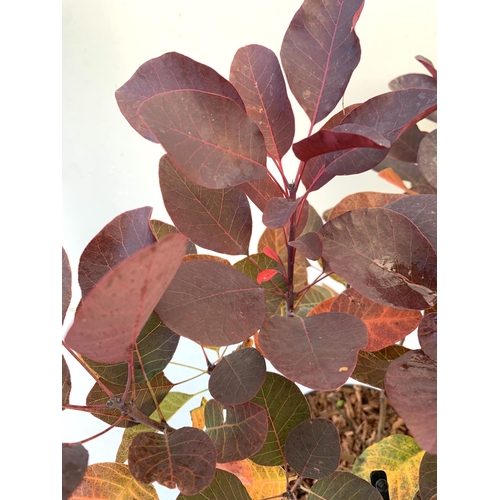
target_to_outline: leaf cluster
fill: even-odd
[[[426,134],[417,127],[421,119],[437,120],[436,71],[430,60],[417,56],[429,74],[404,75],[390,82],[390,92],[348,106],[332,116],[360,59],[361,47],[355,28],[363,7],[363,0],[304,0],[285,33],[279,57],[266,47],[251,44],[236,51],[228,80],[211,68],[174,51],[145,62],[115,94],[119,109],[133,128],[147,140],[160,143],[165,150],[158,167],[159,186],[171,223],[151,219],[152,209],[144,206],[118,215],[95,236],[82,253],[76,274],[83,296],[63,345],[96,380],[83,406],[70,404],[71,374],[63,356],[62,408],[86,411],[124,432],[115,463],[87,465],[88,455],[81,443],[63,443],[63,498],[158,498],[153,483],[180,490],[179,499],[232,499],[296,498],[302,488],[310,499],[385,499],[370,481],[370,471],[381,469],[387,473],[391,500],[420,496],[424,500],[435,497],[437,338],[437,235],[436,131]],[[297,383],[318,391],[339,389],[350,377],[381,389],[414,436],[392,436],[372,446],[357,460],[352,473],[337,471],[340,458],[340,435],[330,420],[314,417]],[[174,356],[181,336],[218,353],[216,362],[207,361],[209,399],[193,412],[191,425],[175,429],[167,422],[193,395],[174,391],[164,372]],[[384,178],[402,188],[403,194],[364,192],[352,194],[320,216],[308,202],[310,192],[334,187],[336,176],[353,175],[374,169]],[[308,136],[294,143],[295,124],[287,86],[311,122]],[[249,253],[252,230],[251,204],[260,210],[265,228],[255,253]],[[62,314],[64,319],[71,297],[72,271],[63,248]],[[291,150],[299,162],[293,181],[285,176],[282,159]],[[398,344],[417,329],[421,348],[413,351]],[[331,277],[345,289],[339,294],[322,282]],[[317,279],[307,279],[310,267],[319,269]],[[224,256],[240,257],[232,265]],[[315,480],[309,490],[302,481]],[[203,249],[223,256],[203,255]]]

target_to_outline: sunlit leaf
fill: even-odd
[[[412,499],[418,490],[419,467],[424,453],[410,436],[396,434],[387,437],[379,442],[366,448],[353,464],[353,473],[357,475],[366,481],[370,481],[370,473],[374,470],[384,470],[387,475],[391,500],[407,500]]]
[[[65,316],[71,301],[72,291],[71,286],[72,280],[70,263],[66,252],[64,248],[62,248],[62,322],[64,323]]]
[[[244,105],[237,91],[229,82],[210,67],[193,60],[186,56],[175,52],[169,52],[159,57],[152,59],[141,65],[128,81],[116,91],[115,96],[120,110],[131,126],[145,138],[154,142],[159,142],[143,122],[138,113],[139,107],[143,102],[156,95],[183,89],[194,89],[228,97],[234,101],[244,109]]]
[[[194,495],[180,494],[175,500],[252,500],[248,494],[245,488],[237,477],[229,472],[223,470],[217,469],[215,476],[209,486],[200,493]]]
[[[356,365],[358,351],[365,348],[368,338],[366,327],[362,321],[350,315],[341,313],[323,313],[306,318],[296,317],[273,317],[266,320],[259,333],[258,338],[259,347],[265,356],[277,370],[291,380],[314,390],[335,390],[346,382]]]
[[[183,493],[187,495],[194,495],[202,491],[211,483],[216,471],[216,455],[215,446],[205,432],[194,428],[184,427],[166,435],[148,432],[138,434],[130,444],[128,459],[130,471],[135,479],[143,483],[151,483],[155,481],[162,485],[172,489],[176,487]]]
[[[285,442],[291,430],[298,424],[311,417],[311,411],[305,397],[297,386],[286,378],[276,373],[268,372],[264,383],[257,395],[252,401],[267,410],[269,423],[266,441],[260,451],[251,457],[252,461],[264,466],[274,466],[283,465],[285,461],[284,450]]]
[[[199,343],[215,346],[231,345],[242,341],[253,335],[261,326],[267,314],[267,310],[264,298],[264,290],[252,280],[232,267],[216,262],[202,260],[198,261],[183,262],[173,281],[156,306],[155,310],[164,323],[178,334]]]
[[[313,479],[319,479],[327,476],[333,473],[338,467],[340,460],[340,441],[339,432],[331,420],[320,418],[312,418],[301,423],[294,428],[290,433],[285,444],[285,454],[288,464],[301,476]]]
[[[259,500],[280,495],[286,490],[287,482],[286,474],[282,467],[275,466],[273,467],[267,467],[256,464],[251,460],[247,460],[251,467],[252,479],[252,485],[247,485],[243,483],[252,500]]]
[[[420,310],[433,306],[436,302],[437,274],[437,260],[436,251],[417,227],[406,217],[389,209],[375,207],[352,210],[330,220],[318,232],[323,241],[323,255],[335,272],[352,285],[359,293],[375,302],[391,307]]]
[[[333,474],[319,480],[314,484],[308,498],[311,500],[344,500],[348,498],[350,500],[382,500],[380,493],[367,481],[360,478],[349,472],[337,471]]]
[[[137,209],[128,211],[119,215],[106,225],[90,242],[84,250],[80,258],[78,270],[78,279],[82,293],[83,300],[105,274],[135,253],[155,243],[157,239],[150,225],[150,219],[153,208],[147,206]]]
[[[67,443],[62,443],[62,499],[67,500],[70,498],[74,490],[78,487],[84,476],[87,468],[89,453],[80,443],[75,443],[71,444]]]
[[[426,356],[422,350],[415,350],[407,353],[391,363],[387,371],[385,382],[385,389],[388,400],[398,414],[404,421],[406,425],[420,447],[429,453],[437,454],[437,362]]]
[[[197,245],[216,252],[234,255],[247,254],[252,228],[252,221],[249,202],[246,196],[239,187],[235,187],[223,189],[210,189],[199,186],[191,182],[174,168],[170,162],[166,154],[160,159],[159,172],[160,186],[164,203],[168,213],[178,230]]]
[[[205,427],[205,419],[204,414],[205,408],[207,401],[203,396],[201,401],[200,406],[190,410],[190,412],[192,427],[197,428],[203,430]]]
[[[250,401],[245,403],[232,406],[228,405],[224,406],[213,399],[208,401],[205,410],[206,433],[216,445],[218,463],[232,462],[248,458],[259,450],[266,440],[268,432],[268,422],[266,410],[257,404]],[[224,419],[223,410],[227,411]]]
[[[267,176],[266,161],[266,150],[263,136],[256,124],[248,117],[243,109],[231,99],[223,96],[195,90],[181,90],[157,95],[142,103],[138,114],[167,152],[170,160],[174,167],[193,183],[212,189],[221,189],[231,187],[247,181],[262,180]]]
[[[266,365],[265,360],[261,353],[256,349],[252,348],[246,348],[235,351],[228,355],[222,357],[211,374],[208,387],[211,395],[217,401],[223,405],[236,405],[244,403],[253,399],[260,389],[266,377]]]
[[[187,245],[187,239],[181,234],[171,234],[157,243],[137,252],[107,273],[91,291],[76,314],[74,322],[66,336],[66,343],[77,352],[95,361],[106,363],[122,362],[128,359],[131,345],[135,342],[161,296],[172,280],[179,267]]]
[[[106,462],[89,465],[82,481],[71,498],[81,500],[89,500],[98,498],[103,499],[138,500],[158,500],[158,495],[154,487],[135,480],[126,465],[110,462]]]
[[[291,90],[313,124],[325,118],[335,107],[343,95],[352,74],[359,62],[361,53],[359,40],[354,30],[363,6],[363,1],[330,0],[319,2],[312,0],[305,0],[293,18],[285,34],[280,52],[282,64]]]
[[[217,463],[217,469],[223,470],[235,475],[241,482],[246,488],[253,484],[252,469],[252,463],[248,458],[243,460],[233,462]]]
[[[252,44],[241,48],[237,51],[231,65],[230,80],[238,91],[244,102],[248,116],[258,125],[264,137],[268,155],[275,160],[280,160],[289,149],[292,143],[295,129],[293,111],[287,95],[285,82],[278,59],[270,49],[260,45]]]

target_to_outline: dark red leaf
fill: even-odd
[[[78,273],[79,284],[82,291],[83,300],[103,276],[112,269],[138,251],[156,243],[157,239],[150,226],[150,219],[153,208],[147,206],[141,208],[125,212],[116,217],[103,228],[90,242],[84,250],[80,258]]]
[[[257,207],[262,212],[263,212],[268,201],[272,198],[279,197],[283,197],[283,192],[277,184],[272,178],[270,173],[268,172],[266,177],[262,180],[245,182],[238,186],[243,190],[248,197]]]
[[[391,307],[420,310],[430,308],[436,303],[437,273],[437,253],[422,232],[407,217],[386,208],[373,207],[352,210],[328,221],[318,232],[323,241],[323,256],[333,270],[364,296],[377,303]]]
[[[437,84],[435,79],[430,76],[423,74],[412,73],[410,74],[406,74],[396,78],[389,82],[389,89],[396,91],[405,89],[420,88],[433,89],[437,89]]]
[[[71,269],[68,257],[66,251],[62,247],[62,323],[64,323],[65,316],[71,301],[72,293],[72,282]]]
[[[149,432],[139,433],[133,440],[129,448],[128,463],[130,471],[136,480],[145,483],[151,483],[155,481],[162,485],[172,489],[176,487],[183,493],[187,495],[194,495],[205,489],[211,482],[215,475],[216,467],[216,453],[215,446],[206,433],[199,429],[188,427],[184,427],[166,435]]]
[[[390,403],[398,414],[402,418],[418,445],[428,453],[437,454],[437,363],[424,354],[422,350],[410,351],[391,363],[388,369],[385,380],[385,390]]]
[[[339,465],[340,459],[340,438],[339,433],[332,421],[324,418],[312,418],[297,425],[289,434],[285,444],[285,454],[288,464],[301,476],[313,479],[319,479],[327,476],[333,473]]]
[[[367,148],[386,149],[390,148],[390,143],[382,135],[372,128],[356,124],[342,124],[330,130],[326,130],[322,129],[309,137],[298,142],[293,145],[293,150],[298,159],[305,161],[317,156],[328,153],[338,151],[355,148]]]
[[[158,220],[152,219],[150,222],[151,227],[157,238],[159,240],[166,236],[170,234],[175,234],[179,233],[178,229],[174,226]],[[186,251],[186,255],[191,254],[197,254],[197,250],[195,245],[189,240]]]
[[[344,500],[348,498],[350,500],[383,500],[381,494],[370,483],[359,477],[349,472],[337,471],[334,474],[319,480],[313,485],[309,494],[309,500]]]
[[[324,124],[321,128],[323,130],[330,130],[339,125],[340,125],[347,115],[356,108],[361,105],[361,103],[358,103],[347,106],[335,114],[326,122]]]
[[[437,71],[431,61],[423,56],[419,55],[418,55],[414,58],[418,61],[429,71],[434,79],[437,80]]]
[[[69,404],[69,397],[71,390],[71,380],[69,368],[65,359],[62,355],[62,404]]]
[[[181,263],[188,241],[182,234],[173,234],[131,256],[106,274],[87,296],[77,313],[73,324],[66,336],[66,343],[77,352],[95,361],[106,363],[114,363],[128,360],[130,347],[136,340],[165,290],[169,285]]]
[[[153,96],[178,90],[187,89],[198,90],[228,97],[234,101],[244,109],[244,104],[235,88],[224,78],[210,67],[197,62],[184,55],[174,52],[170,52],[150,60],[143,64],[125,84],[116,91],[115,96],[121,112],[133,128],[148,140],[158,142],[147,126],[145,126],[138,114],[138,109],[142,103]]]
[[[425,136],[422,140],[419,147],[417,157],[418,167],[420,171],[425,178],[427,182],[435,188],[437,188],[437,130],[434,130]]]
[[[264,211],[262,219],[265,226],[271,229],[277,229],[285,225],[289,220],[302,200],[301,198],[294,200],[282,198],[271,198],[268,202]]]
[[[267,269],[260,272],[259,273],[256,278],[256,283],[261,284],[270,280],[277,275],[279,271],[275,269]]]
[[[309,232],[301,236],[296,240],[289,242],[289,245],[299,250],[306,258],[314,261],[319,259],[323,252],[322,240],[316,232]]]
[[[383,390],[385,377],[388,368],[391,362],[407,352],[408,348],[398,345],[393,345],[375,352],[360,351],[357,364],[355,369],[351,376],[355,380],[378,388]]]
[[[291,380],[314,390],[331,390],[336,389],[345,383],[355,368],[358,351],[366,347],[368,336],[366,327],[362,321],[352,316],[341,313],[324,313],[305,318],[297,317],[273,317],[266,320],[259,333],[258,338],[259,347],[264,355],[278,371]]]
[[[68,500],[83,478],[88,462],[89,452],[79,443],[62,443],[62,500]]]
[[[361,52],[359,40],[354,29],[363,6],[363,0],[325,0],[321,2],[314,0],[305,0],[293,18],[285,34],[280,54],[283,67],[291,90],[313,125],[324,118],[335,108],[343,95],[353,72],[359,62]]]
[[[420,131],[419,126],[415,124],[404,132],[393,144],[388,154],[388,157],[402,161],[416,163],[417,161],[417,154],[420,143],[424,137],[424,133]]]
[[[418,337],[421,348],[428,357],[437,362],[437,313],[429,313],[424,316],[419,325],[418,330]]]
[[[184,262],[167,290],[157,305],[155,310],[165,324],[178,334],[204,345],[221,346],[235,344],[244,340],[253,335],[261,326],[267,314],[266,304],[264,298],[264,290],[248,277],[230,266],[217,262],[206,260]]]
[[[164,147],[174,167],[193,183],[212,189],[221,189],[231,187],[248,181],[264,179],[267,175],[265,143],[262,134],[257,126],[239,105],[227,97],[193,90],[180,90],[158,95],[144,102],[139,109],[139,115]]]
[[[254,348],[243,348],[221,358],[210,376],[208,388],[213,398],[223,405],[238,405],[244,403],[253,399],[261,387],[266,377],[266,365],[265,360],[259,351]]]
[[[394,344],[404,338],[416,329],[422,319],[420,311],[397,309],[381,305],[370,300],[358,293],[354,288],[350,287],[332,301],[329,308],[329,312],[340,312],[352,315],[362,320],[366,325],[368,332],[368,345],[362,350],[367,351],[377,351]]]
[[[420,194],[422,195],[406,196],[387,204],[385,208],[395,211],[407,217],[419,228],[422,233],[429,241],[437,252],[437,195],[431,194]]]
[[[240,48],[235,55],[231,66],[230,81],[238,91],[244,102],[248,116],[258,125],[264,137],[268,155],[278,162],[290,148],[295,132],[293,111],[287,95],[286,86],[279,62],[274,52],[263,46],[254,44]]]
[[[420,464],[419,475],[419,492],[422,500],[437,500],[437,457],[435,454],[425,453]]]
[[[437,105],[437,94],[435,90],[425,89],[408,89],[382,94],[367,101],[359,106],[346,116],[341,125],[354,124],[363,125],[374,129],[388,140],[391,145],[408,129],[436,109]],[[311,190],[319,189],[336,175],[350,175],[364,172],[378,165],[388,153],[387,149],[356,148],[348,150],[330,153],[313,158],[307,163],[302,179],[306,187]]]
[[[166,154],[160,160],[159,172],[160,186],[166,210],[179,231],[197,245],[216,252],[233,255],[248,254],[248,249],[252,228],[252,220],[249,202],[242,190],[237,187],[216,190],[202,187],[191,182],[175,169],[170,162]]]
[[[245,403],[232,406],[224,406],[213,399],[206,402],[205,411],[206,432],[216,446],[218,463],[224,463],[242,460],[249,457],[259,451],[266,440],[268,429],[268,420],[266,410],[254,402],[249,401]],[[227,412],[224,420],[223,412],[224,408]]]

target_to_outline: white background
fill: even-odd
[[[147,205],[154,207],[153,218],[169,221],[162,201],[158,181],[158,162],[163,152],[162,147],[146,140],[133,130],[118,109],[114,96],[115,90],[125,83],[142,63],[166,52],[177,51],[211,67],[228,79],[232,57],[241,46],[257,43],[266,46],[279,55],[282,40],[289,23],[302,2],[289,0],[279,2],[267,0],[233,1],[222,0],[202,1],[150,0],[141,2],[89,0],[65,0],[62,9],[62,74],[63,78],[62,101],[63,244],[69,256],[74,278],[72,311],[79,299],[76,275],[79,257],[86,245],[102,227],[122,212]],[[356,27],[362,50],[361,62],[353,75],[345,96],[345,107],[389,91],[387,82],[405,73],[427,73],[414,57],[422,54],[439,67],[436,55],[436,1],[368,0]],[[401,192],[396,188],[379,179],[373,171],[355,176],[337,178],[320,191],[312,194],[309,199],[320,214],[350,193],[360,191]],[[81,440],[104,429],[107,425],[92,416],[66,410],[63,414],[63,441]],[[113,430],[105,436],[84,445],[90,451],[90,463],[114,460],[122,430]],[[66,354],[71,369],[74,387],[71,398],[72,404],[84,404],[85,396],[92,383]],[[193,364],[204,367],[199,351],[183,340],[174,359],[182,362],[181,353]],[[296,142],[304,137],[309,127],[308,118],[290,95],[296,118]],[[291,179],[297,163],[291,151],[283,161]],[[254,234],[251,251],[255,251],[257,239],[263,227],[254,211]],[[160,499],[176,498],[177,493],[158,486]],[[188,424],[187,407],[181,416],[171,421],[173,426]],[[167,371],[167,376],[174,381],[182,379],[182,373]],[[186,392],[199,390],[196,384],[177,389]],[[431,131],[436,125],[424,120],[421,127]],[[190,407],[200,404],[197,397]]]

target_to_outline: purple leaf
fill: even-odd
[[[303,235],[296,240],[289,242],[289,245],[293,247],[298,249],[306,258],[314,261],[319,259],[323,253],[323,249],[322,240],[316,232],[310,232]]]
[[[395,211],[405,216],[409,219],[419,228],[422,233],[429,241],[437,252],[437,195],[429,194],[422,194],[420,195],[404,196],[387,204],[385,208]]]
[[[302,200],[302,197],[295,200],[281,198],[271,198],[267,204],[263,214],[262,220],[265,226],[271,229],[277,229],[285,225],[289,220]]]
[[[406,89],[418,88],[437,89],[437,84],[435,79],[430,76],[423,74],[412,73],[403,75],[392,80],[389,84],[389,89],[396,91]]]
[[[62,249],[62,323],[64,323],[66,313],[71,301],[72,293],[71,284],[72,282],[71,269],[68,257],[64,247]]]
[[[429,308],[436,303],[437,271],[437,253],[422,232],[407,217],[386,208],[373,207],[352,210],[330,220],[318,232],[323,241],[323,256],[328,262],[331,268],[364,296],[375,302],[391,307],[420,310]]]
[[[252,400],[260,389],[266,377],[266,365],[265,360],[261,353],[255,348],[243,348],[221,358],[210,376],[208,388],[213,398],[223,405],[238,405]]]
[[[414,58],[418,61],[429,71],[434,79],[437,80],[437,71],[431,61],[423,56],[418,55]]]
[[[165,290],[169,285],[181,263],[188,241],[182,234],[174,234],[166,237],[157,243],[137,252],[107,273],[86,297],[77,313],[73,324],[66,336],[66,343],[77,352],[95,361],[106,363],[114,363],[128,360],[130,347],[136,340]]]
[[[157,239],[151,227],[150,220],[153,208],[148,206],[125,212],[116,217],[103,228],[91,241],[84,250],[80,258],[78,273],[78,277],[83,300],[103,276],[120,263],[138,251],[155,243]]]
[[[174,168],[169,161],[166,154],[160,160],[159,172],[160,186],[165,207],[177,229],[194,243],[202,247],[216,252],[234,255],[248,254],[248,249],[252,228],[252,223],[250,206],[247,198],[239,187],[235,187],[217,190],[205,188],[192,183]]]
[[[294,135],[294,117],[291,105],[287,95],[286,86],[279,62],[275,54],[269,49],[260,45],[249,45],[238,50],[231,65],[230,80],[238,91],[244,102],[248,116],[258,125],[264,137],[268,155],[278,162],[290,148]]]
[[[252,280],[232,267],[218,262],[207,260],[184,262],[167,290],[157,305],[155,310],[164,323],[178,334],[204,345],[221,346],[235,344],[244,340],[251,336],[260,328],[266,317],[267,311],[263,289]]]
[[[428,453],[437,454],[437,363],[424,354],[421,350],[407,352],[389,365],[385,380],[385,390],[390,403],[398,414],[404,421],[418,445]]]
[[[238,186],[243,190],[248,197],[259,209],[262,213],[264,211],[267,203],[272,198],[283,197],[283,192],[277,184],[272,178],[270,173],[268,172],[266,177],[262,180],[256,181],[250,181],[243,183]]]
[[[174,52],[170,52],[150,60],[143,64],[125,84],[116,91],[115,96],[121,112],[133,128],[147,139],[153,142],[158,142],[154,136],[139,116],[138,111],[141,104],[153,96],[178,90],[198,90],[228,97],[238,104],[244,110],[244,104],[235,88],[224,78],[210,67],[197,62],[184,55]]]
[[[421,348],[428,357],[437,362],[437,313],[430,313],[425,315],[421,321],[418,328],[418,337]]]
[[[393,144],[387,156],[391,158],[402,161],[416,163],[417,161],[417,156],[419,145],[425,135],[420,131],[419,126],[415,124],[404,132]]]
[[[366,327],[362,321],[350,315],[341,313],[322,313],[307,318],[275,316],[266,320],[258,335],[258,345],[261,351],[277,370],[292,381],[299,383],[314,390],[332,390],[336,389],[345,383],[355,368],[358,351],[366,347],[368,336]]]
[[[422,140],[419,147],[417,157],[418,168],[428,183],[435,188],[437,188],[437,130],[434,130],[425,136]]]
[[[293,145],[293,150],[298,159],[305,161],[320,155],[336,151],[355,148],[364,148],[387,149],[390,147],[390,143],[379,133],[375,129],[361,125],[353,124],[342,124],[330,130],[326,130],[322,129],[309,137]]]
[[[409,128],[435,110],[437,106],[437,94],[435,90],[423,89],[408,89],[382,94],[367,101],[356,108],[347,115],[342,124],[354,124],[363,125],[374,129],[388,140],[391,145]],[[387,149],[357,148],[330,153],[313,158],[307,162],[302,179],[306,187],[310,190],[317,190],[337,175],[350,175],[360,173],[372,169],[381,162],[388,153]]]
[[[258,126],[249,118],[241,107],[229,98],[204,92],[191,90],[181,90],[158,95],[144,102],[139,109],[139,114],[143,121],[158,139],[167,152],[170,160],[176,169],[194,183],[212,189],[223,189],[248,181],[264,179],[267,175],[265,142]]]
[[[285,35],[280,54],[284,70],[291,90],[313,125],[327,116],[335,107],[343,95],[353,72],[359,63],[361,51],[359,40],[354,30],[357,21],[363,7],[363,0],[305,0],[293,18]]]
[[[87,467],[89,455],[88,451],[79,443],[62,443],[62,500],[68,500],[83,478]]]

